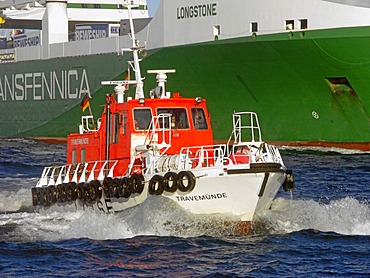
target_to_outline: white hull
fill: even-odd
[[[208,171],[193,171],[196,178],[196,184],[194,189],[190,192],[180,192],[178,189],[175,193],[165,192],[160,195],[170,199],[189,212],[193,214],[221,214],[231,219],[238,221],[252,221],[255,215],[261,211],[269,209],[274,198],[277,192],[285,180],[285,171],[235,174],[227,174],[221,168]],[[142,203],[150,196],[148,188],[149,181],[152,176],[147,176],[144,189],[141,194],[135,194],[128,199],[116,198],[109,198],[102,197],[99,206],[104,209],[111,207],[108,211],[118,212],[133,207]],[[267,181],[264,175],[268,175]]]

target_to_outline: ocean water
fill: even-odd
[[[264,225],[255,230],[251,236],[237,236],[216,217],[192,216],[163,198],[150,198],[143,204],[129,211],[108,215],[89,209],[78,211],[72,206],[62,208],[54,207],[37,211],[32,207],[30,188],[36,184],[44,166],[55,163],[62,164],[65,160],[65,145],[50,145],[26,139],[2,139],[0,143],[0,277],[63,277],[67,276],[86,277],[310,277],[370,277],[370,154],[318,149],[282,149],[282,155],[286,165],[295,171],[296,188],[292,195],[281,190],[271,208],[262,218]]]

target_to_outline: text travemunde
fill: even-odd
[[[218,193],[201,195],[189,196],[176,196],[178,202],[179,201],[203,201],[210,200],[225,199],[227,198],[227,194],[224,192],[222,193]]]
[[[71,145],[88,145],[89,143],[89,138],[80,138],[78,139],[72,139],[71,141]]]
[[[82,95],[87,94],[91,97],[90,92],[87,74],[85,69],[79,70],[72,69],[74,70],[63,70],[59,72],[51,71],[46,73],[44,72],[22,73],[0,76],[0,101],[15,101],[57,99],[79,99]]]

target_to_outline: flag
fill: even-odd
[[[83,112],[90,106],[89,100],[87,95],[86,94],[82,101],[80,105],[80,109],[81,108]]]
[[[130,79],[130,70],[128,66],[126,74],[124,78],[125,81],[129,81]],[[125,89],[128,90],[129,88],[129,84],[125,84]]]

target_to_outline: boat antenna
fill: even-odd
[[[135,99],[139,99],[144,98],[143,85],[143,79],[141,75],[140,64],[141,59],[139,59],[139,52],[145,47],[139,46],[139,40],[136,39],[132,15],[132,8],[139,5],[130,4],[129,1],[123,1],[123,6],[127,7],[128,11],[130,27],[130,31],[131,31],[130,35],[132,42],[132,48],[122,48],[122,52],[128,51],[133,53],[133,61],[128,62],[135,74],[135,80],[110,81],[102,81],[101,84],[104,85],[116,85],[115,90],[118,97],[118,102],[123,103],[124,93],[126,89],[126,85],[131,84],[135,84],[136,88]]]
[[[143,85],[143,80],[141,76],[141,72],[139,63],[140,61],[138,55],[139,49],[140,51],[139,41],[136,39],[131,9],[135,5],[127,4],[126,4],[128,11],[130,25],[131,33],[132,44],[133,58],[135,77],[136,83],[137,81],[136,88],[135,99],[137,99],[144,98]]]

